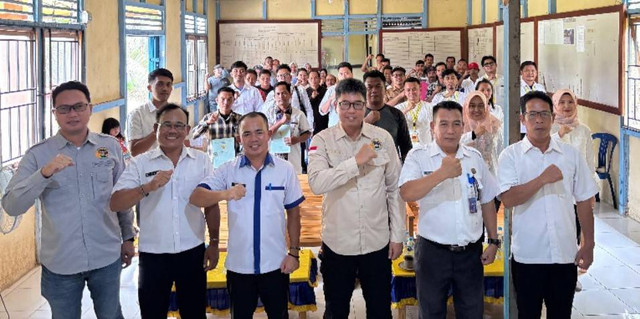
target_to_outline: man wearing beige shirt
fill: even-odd
[[[348,318],[350,303],[356,277],[360,280],[367,309],[367,318],[391,318],[390,302],[391,261],[401,254],[403,237],[405,232],[404,219],[398,206],[398,182],[400,164],[396,148],[391,135],[385,130],[364,122],[366,88],[360,80],[346,79],[337,84],[336,91],[339,124],[326,129],[314,137],[309,148],[309,161],[308,172],[310,189],[316,194],[324,194],[322,225],[322,236],[321,271],[324,281],[324,290],[326,303],[325,318]]]

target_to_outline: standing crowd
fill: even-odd
[[[134,238],[138,239],[139,266],[138,295],[142,318],[166,318],[174,283],[181,318],[204,318],[207,305],[206,272],[217,266],[220,253],[220,202],[225,200],[229,234],[225,266],[232,318],[251,318],[260,299],[269,318],[288,318],[289,275],[300,267],[300,205],[305,199],[297,176],[306,173],[311,192],[323,195],[321,263],[326,318],[348,318],[356,278],[361,283],[368,318],[391,318],[391,262],[402,255],[405,238],[406,202],[417,202],[419,213],[415,253],[417,299],[421,318],[445,318],[450,292],[458,318],[483,318],[483,266],[493,263],[500,245],[496,212],[501,205],[513,210],[511,266],[520,318],[540,318],[543,302],[548,318],[570,318],[579,268],[585,270],[592,264],[594,245],[593,206],[597,189],[590,129],[577,119],[577,97],[570,90],[558,90],[551,99],[537,79],[537,65],[529,60],[522,63],[520,112],[523,140],[504,148],[503,121],[504,83],[493,56],[482,57],[480,64],[450,57],[437,64],[429,53],[408,70],[379,55],[365,58],[362,81],[353,78],[353,65],[344,61],[337,66],[337,77],[307,63],[301,68],[269,57],[251,70],[243,61],[235,61],[228,70],[217,64],[206,77],[207,113],[191,128],[187,109],[169,102],[173,87],[172,72],[160,68],[148,74],[149,101],[127,114],[124,137],[117,120],[108,118],[99,134],[87,129],[93,108],[88,87],[78,81],[61,84],[52,93],[53,113],[60,128],[57,134],[28,149],[2,197],[2,205],[11,216],[25,213],[39,197],[43,204],[42,249],[42,294],[48,300],[54,318],[80,318],[82,291],[88,285],[97,318],[123,318],[119,300],[120,273],[135,255]],[[221,153],[224,139],[236,156],[214,167],[211,159]]]

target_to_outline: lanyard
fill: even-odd
[[[413,124],[413,128],[415,131],[419,114],[421,110],[422,104],[422,102],[417,102],[419,103],[416,109],[415,107],[414,110],[410,111],[410,113],[412,120]]]

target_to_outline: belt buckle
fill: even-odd
[[[466,248],[466,246],[452,245],[448,247],[451,252],[461,252],[465,250]]]

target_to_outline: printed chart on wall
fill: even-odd
[[[315,66],[320,64],[319,53],[321,49],[319,36],[321,29],[319,21],[300,21],[256,22],[220,21],[218,27],[217,45],[218,53],[218,60],[226,69],[234,62],[238,60],[244,61],[250,67],[262,63],[266,56],[273,55],[283,63],[295,62],[300,66],[308,62]]]
[[[619,61],[620,57],[619,48],[619,12],[606,13],[549,20],[538,21],[538,44],[539,82],[546,86],[547,91],[552,92],[562,88],[567,88],[575,92],[578,98],[618,109],[619,99]]]
[[[488,55],[493,55],[493,43],[494,39],[493,28],[491,25],[490,27],[478,28],[468,28],[468,62],[475,62],[480,65],[482,57]]]
[[[407,69],[413,68],[417,60],[423,59],[425,54],[430,53],[434,55],[434,61],[445,61],[447,56],[461,57],[461,30],[417,30],[387,31],[383,30],[379,33],[382,39],[381,44],[381,52],[388,58],[389,58],[394,66],[401,66]]]

